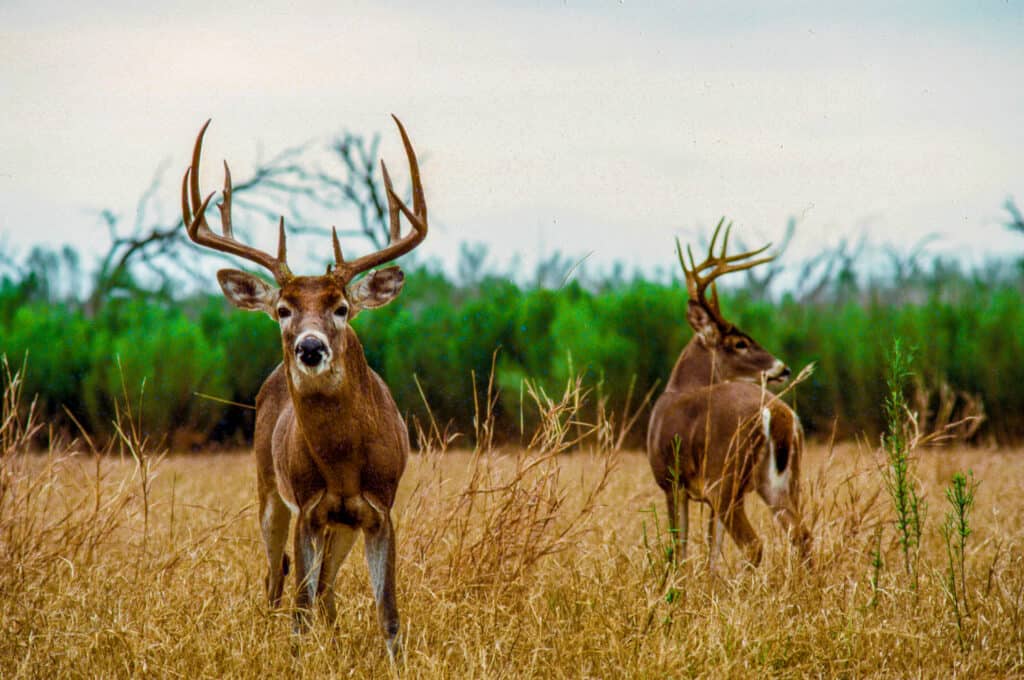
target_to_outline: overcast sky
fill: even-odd
[[[715,2],[697,10],[688,3],[592,2],[485,3],[272,2],[91,3],[3,0],[0,17],[0,244],[22,249],[39,242],[101,251],[108,243],[97,213],[106,207],[128,218],[162,161],[171,165],[158,200],[170,216],[178,204],[178,182],[199,124],[210,116],[203,185],[218,187],[220,157],[241,177],[260,154],[342,132],[383,133],[382,155],[405,181],[405,166],[389,113],[401,116],[421,157],[433,232],[422,250],[451,263],[462,240],[486,242],[497,264],[518,252],[526,265],[556,250],[591,257],[598,267],[617,260],[646,269],[673,264],[672,236],[691,239],[726,214],[749,244],[780,237],[789,216],[801,219],[793,255],[804,256],[856,234],[908,249],[927,234],[939,235],[931,251],[972,256],[1024,251],[1024,240],[1002,227],[1006,197],[1024,198],[1024,6],[1019,0],[992,2],[860,2],[842,11],[822,2]]]

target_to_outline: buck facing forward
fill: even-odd
[[[407,429],[386,384],[367,364],[362,348],[349,322],[362,310],[384,306],[399,294],[405,277],[398,266],[382,268],[354,281],[355,277],[413,250],[427,235],[427,212],[415,154],[402,124],[395,117],[410,166],[413,201],[412,211],[396,195],[383,162],[382,171],[389,207],[391,243],[387,248],[349,262],[344,261],[336,230],[333,234],[334,263],[323,276],[294,276],[287,266],[284,221],[280,221],[277,257],[245,245],[233,238],[231,223],[231,181],[226,162],[221,218],[224,236],[213,233],[204,217],[213,193],[202,200],[199,189],[199,160],[208,120],[198,135],[182,189],[183,216],[190,238],[199,245],[247,259],[269,270],[279,285],[276,289],[254,275],[235,269],[219,270],[217,278],[227,299],[241,309],[265,312],[280,325],[283,361],[265,381],[256,400],[255,448],[261,527],[269,566],[265,584],[271,606],[280,606],[288,562],[285,547],[292,515],[297,515],[294,548],[297,583],[295,629],[306,628],[310,609],[318,603],[332,622],[336,616],[333,582],[359,531],[364,533],[367,561],[379,619],[391,656],[399,652],[399,620],[395,591],[395,535],[390,513],[409,450]],[[400,236],[400,213],[413,225],[409,235]]]
[[[707,259],[697,266],[691,252],[689,269],[677,241],[677,252],[688,286],[687,320],[695,333],[680,355],[665,390],[652,409],[647,442],[649,461],[656,481],[666,496],[670,529],[680,560],[686,557],[688,533],[688,499],[709,504],[709,564],[712,568],[721,548],[724,528],[755,566],[761,559],[761,543],[744,513],[744,496],[756,489],[806,558],[811,538],[801,523],[799,508],[799,466],[804,434],[794,411],[761,386],[762,381],[783,382],[790,374],[789,368],[721,315],[714,280],[726,273],[743,270],[770,261],[772,257],[751,260],[769,247],[732,256],[726,254],[729,232],[727,227],[718,256],[713,253],[722,227],[721,221],[712,238]],[[709,284],[713,295],[710,300],[705,296]]]

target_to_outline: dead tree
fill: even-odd
[[[236,209],[276,221],[283,205],[291,232],[329,235],[324,227],[314,225],[306,216],[317,210],[352,209],[359,215],[359,228],[338,233],[342,235],[368,239],[376,248],[386,244],[389,235],[388,216],[377,159],[379,134],[368,138],[352,133],[345,133],[323,147],[306,144],[289,148],[256,165],[250,176],[234,184],[233,192]],[[164,180],[167,163],[163,163],[138,201],[132,223],[110,210],[104,210],[100,215],[108,230],[110,244],[94,275],[92,290],[85,307],[91,314],[112,297],[141,294],[171,296],[183,280],[205,281],[206,277],[192,266],[192,258],[182,256],[191,248],[180,215],[165,218],[158,197],[164,194]]]

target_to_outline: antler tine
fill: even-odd
[[[332,234],[333,248],[336,266],[340,266],[344,263],[344,259],[337,233],[336,227],[332,226]]]
[[[729,238],[731,234],[731,230],[734,222],[730,221],[726,228],[720,253],[720,258],[725,258],[727,250]],[[722,223],[724,219],[723,217],[719,223],[718,227],[721,228]]]
[[[199,173],[202,144],[205,133],[211,121],[207,120],[202,127],[195,142],[191,164],[184,174],[182,189],[182,216],[190,239],[199,245],[241,257],[264,267],[270,271],[280,286],[293,277],[286,263],[286,247],[284,221],[282,216],[279,225],[279,238],[277,259],[267,253],[241,243],[234,238],[230,215],[232,187],[229,169],[225,161],[224,201],[219,206],[222,219],[223,236],[216,235],[210,228],[204,215],[215,192],[211,192],[205,199],[200,200]]]
[[[771,243],[757,249],[730,256],[727,251],[732,225],[731,221],[726,227],[718,253],[714,253],[724,222],[724,217],[718,223],[712,235],[706,259],[697,265],[691,249],[687,245],[687,252],[690,263],[688,268],[683,256],[681,247],[677,238],[677,253],[687,281],[687,288],[691,299],[703,305],[721,322],[727,324],[720,311],[716,280],[726,274],[751,268],[774,260],[775,255],[750,260],[770,248]],[[712,298],[707,298],[706,291],[710,285]]]
[[[413,203],[413,210],[420,218],[425,226],[427,215],[427,211],[422,184],[420,178],[418,162],[410,140],[404,127],[400,120],[392,113],[392,117],[398,127],[406,153],[410,168],[410,172],[412,185]]]
[[[708,257],[706,261],[711,259],[714,255],[715,246],[723,224],[724,224],[724,217],[722,217],[717,224],[708,247]],[[727,227],[722,250],[722,254],[724,255],[728,240],[732,225],[731,221],[728,227]]]
[[[727,246],[731,234],[732,222],[727,227],[718,256],[714,254],[715,246],[723,221],[720,221],[713,233],[707,258],[697,267],[690,252],[691,266],[697,270],[701,271],[724,264],[729,264],[741,261],[760,254],[772,247],[771,242],[757,249],[733,255],[727,255]],[[773,255],[766,259],[760,260],[755,263],[745,263],[742,268],[747,268],[773,259],[777,256]],[[732,269],[728,271],[736,271]]]
[[[233,238],[233,232],[231,220],[231,208],[232,186],[230,170],[226,160],[223,162],[225,175],[223,193],[223,201],[218,207],[220,211],[223,235],[227,238]]]
[[[189,197],[188,192],[189,180],[191,172],[191,166],[185,170],[182,182],[181,206],[183,223],[187,231],[190,231],[192,222],[192,216],[189,203]]]
[[[287,270],[286,259],[286,234],[283,214],[279,219],[278,253],[277,262]]]
[[[412,210],[401,200],[395,192],[385,165],[382,161],[382,171],[388,203],[390,244],[385,248],[357,259],[351,262],[344,262],[340,257],[340,247],[336,245],[335,252],[337,262],[334,272],[342,281],[347,282],[360,273],[397,258],[411,251],[423,241],[427,234],[428,229],[426,205],[416,155],[405,129],[397,117],[392,116],[399,129],[409,164],[412,187],[413,203]],[[411,224],[412,230],[404,237],[400,237],[401,231],[400,218],[403,213]]]
[[[385,190],[388,195],[389,227],[389,238],[391,243],[396,242],[400,237],[400,210],[396,204],[390,199],[390,194],[393,193],[393,187],[386,165],[382,158],[381,163],[382,176],[385,186]]]
[[[191,202],[193,212],[200,203],[199,174],[201,148],[205,133],[213,119],[208,119],[203,125],[198,133],[196,141],[194,145],[192,157],[188,175],[190,179],[189,185]],[[200,213],[202,226],[207,227],[204,213]]]
[[[686,281],[688,293],[692,298],[696,298],[697,294],[696,283],[692,276],[693,259],[692,252],[687,245],[687,252],[690,258],[691,265],[691,269],[688,269],[686,263],[681,243],[676,236],[676,249],[678,258]]]

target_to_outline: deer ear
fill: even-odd
[[[224,269],[217,272],[218,281],[226,298],[235,306],[241,309],[255,311],[264,311],[274,319],[274,305],[276,301],[278,290],[274,288],[256,276],[239,270],[231,269]]]
[[[354,307],[352,316],[363,308],[376,308],[387,304],[397,297],[403,287],[405,275],[397,265],[372,272],[349,287],[348,296],[350,301]]]
[[[693,329],[702,345],[709,349],[720,342],[721,335],[718,326],[712,317],[702,305],[693,301],[689,301],[687,308],[687,321]]]

